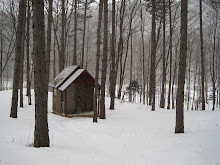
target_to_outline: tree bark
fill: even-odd
[[[142,60],[143,73],[142,71],[143,75],[143,93],[142,91],[143,95],[143,104],[145,104],[146,96],[145,92],[146,88],[145,90],[146,86],[146,82],[145,69],[145,51],[144,47],[145,49],[144,34],[144,26],[143,17],[142,4],[141,0],[140,0],[141,6],[141,32],[142,48],[142,56],[143,62]]]
[[[34,61],[34,73],[35,77],[34,79],[35,101],[35,121],[34,142],[34,147],[49,147],[48,123],[47,114],[47,99],[46,68],[46,60],[45,55],[46,57],[45,48],[45,38],[44,11],[44,0],[34,0],[33,2],[32,0],[33,12],[33,37]]]
[[[26,58],[27,62],[27,92],[28,100],[28,104],[31,105],[31,88],[30,73],[30,57],[29,59],[30,55],[30,43],[29,45],[30,39],[30,0],[28,0],[27,7],[27,24],[26,39],[26,56],[27,60]]]
[[[166,79],[166,60],[165,58],[166,54],[165,50],[166,46],[166,22],[165,18],[166,20],[165,11],[165,0],[163,0],[163,69],[162,84],[162,88],[161,97],[160,104],[160,108],[164,108],[165,106],[165,92],[166,90],[165,91]]]
[[[51,57],[50,59],[51,49],[51,30],[52,20],[52,16],[53,0],[49,0],[48,18],[47,23],[47,38],[46,43],[47,41],[46,48],[46,83],[47,99],[47,104],[48,104],[48,86],[49,82],[50,68],[50,61]],[[48,105],[47,105],[47,109],[48,109]]]
[[[24,78],[23,80],[24,66],[24,60],[25,44],[25,32],[26,16],[26,1],[25,3],[24,16],[24,20],[22,21],[24,21],[22,29],[22,43],[21,56],[20,71],[20,78],[19,82],[20,88],[20,107],[23,107],[23,84]]]
[[[100,54],[101,38],[101,28],[102,18],[103,4],[103,0],[100,0],[99,5],[99,15],[98,19],[97,36],[97,49],[96,60],[96,64],[95,81],[95,90],[93,100],[93,122],[97,122],[97,99],[99,99],[98,94],[99,96],[99,83],[98,85],[99,73],[100,58]]]
[[[114,78],[113,78],[116,73],[115,58],[116,54],[115,56],[115,0],[113,0],[112,3],[112,41],[111,39],[112,45],[111,49],[112,62],[110,76],[110,82],[111,80],[110,87],[110,98],[111,96],[110,105],[110,109],[112,110],[116,109],[114,108],[115,100],[115,86],[114,82],[115,84]]]
[[[156,54],[156,0],[152,0],[152,24],[151,41],[151,64],[150,83],[151,96],[152,100],[151,98],[152,111],[155,111],[155,101],[156,85],[156,73],[155,68],[156,70],[155,66]]]
[[[201,72],[202,70],[201,76],[202,92],[202,110],[205,110],[205,85],[204,87],[205,81],[205,70],[204,59],[204,55],[203,40],[203,30],[202,15],[202,0],[200,0],[200,38],[201,54]]]
[[[88,0],[85,0],[85,3],[84,16],[83,30],[83,34],[82,49],[82,53],[81,66],[83,69],[84,65],[84,54],[85,42],[85,38],[86,24],[87,10],[87,4]]]
[[[108,0],[104,0],[104,25],[103,32],[104,30],[103,46],[103,50],[102,67],[101,84],[101,90],[100,107],[100,119],[104,119],[106,118],[105,113],[105,90],[106,80],[107,64],[108,48]]]
[[[185,78],[186,66],[187,48],[187,12],[188,4],[187,6],[188,1],[186,0],[181,0],[181,27],[180,31],[181,35],[180,46],[180,54],[179,63],[178,82],[177,96],[176,105],[176,122],[175,133],[184,133],[184,90]]]
[[[62,0],[62,23],[61,38],[61,51],[59,53],[59,72],[60,72],[64,69],[65,61],[65,43],[64,39],[65,41],[65,35],[64,37],[65,33],[65,26],[66,22],[65,17],[65,0]]]
[[[78,24],[77,15],[77,4],[78,0],[75,0],[74,9],[74,44],[73,59],[73,65],[77,65],[77,22]]]
[[[22,30],[24,21],[22,20],[24,19],[25,5],[26,5],[25,0],[20,0],[19,3],[19,10],[18,21],[16,35],[16,42],[15,59],[14,70],[13,85],[12,102],[11,106],[11,110],[10,117],[15,118],[17,118],[17,114],[18,100],[18,90],[20,74],[19,68],[20,68],[21,57],[22,41],[22,35],[23,31]]]
[[[171,4],[171,0],[169,0],[169,16],[170,32],[170,43],[169,47],[170,55],[170,76],[169,83],[168,98],[168,102],[167,109],[170,109],[171,90],[172,76],[172,55],[173,57],[172,53],[173,55],[172,51],[173,53],[172,49],[173,45],[172,47],[172,32],[173,34],[172,29],[172,15]]]

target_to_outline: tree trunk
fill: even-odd
[[[47,27],[47,38],[46,43],[47,41],[46,48],[46,60],[45,58],[46,62],[46,83],[47,99],[47,104],[48,104],[48,86],[49,82],[50,68],[50,61],[51,57],[50,59],[51,47],[51,33],[52,17],[52,11],[53,5],[52,7],[53,1],[54,0],[49,0],[48,18]],[[47,109],[48,109],[48,105],[47,105]]]
[[[205,110],[205,88],[204,90],[205,86],[204,87],[205,81],[204,79],[205,75],[205,70],[204,59],[204,55],[203,40],[203,30],[202,15],[202,0],[200,0],[200,41],[201,45],[200,43],[201,47],[201,72],[202,70],[201,76],[202,92],[202,110]]]
[[[103,50],[102,67],[101,84],[101,90],[100,107],[100,119],[105,119],[105,93],[106,77],[107,64],[108,48],[108,0],[104,0],[104,25],[103,32],[104,30],[103,46]]]
[[[113,78],[115,74],[116,70],[115,65],[115,0],[113,0],[112,3],[112,41],[111,39],[112,45],[111,49],[112,62],[110,76],[110,95],[111,99],[110,104],[110,109],[112,110],[116,109],[114,108],[115,100],[115,84],[114,84],[115,82]]]
[[[61,51],[59,53],[59,72],[60,72],[64,69],[65,61],[65,46],[64,41],[65,43],[64,39],[65,41],[64,37],[65,31],[65,26],[66,22],[65,17],[65,0],[62,0],[62,23],[61,38]]]
[[[155,66],[156,54],[156,31],[155,33],[156,29],[156,0],[152,0],[152,24],[151,41],[151,69],[150,80],[151,78],[150,82],[151,98],[152,111],[155,111],[155,102],[156,86],[156,73],[155,68],[156,70]]]
[[[54,47],[53,54],[53,79],[55,79],[56,75],[56,41],[54,38],[53,49]],[[55,33],[55,31],[53,32]],[[55,35],[56,34],[54,34],[54,35]]]
[[[1,49],[0,52],[1,50],[0,57],[0,75],[1,73],[0,78],[0,91],[4,90],[3,89],[3,68],[2,70],[3,62],[3,16],[1,19],[0,36],[1,34],[0,38],[1,40],[0,47],[1,45]]]
[[[99,83],[98,85],[99,73],[100,58],[100,54],[101,38],[101,28],[102,18],[103,4],[103,0],[100,0],[99,5],[99,15],[98,19],[97,36],[97,49],[96,60],[96,64],[95,81],[95,90],[93,100],[93,122],[97,122],[97,98],[100,99],[98,98],[99,92]]]
[[[26,3],[25,3],[24,18],[24,20],[22,21],[24,21],[22,29],[22,43],[21,56],[20,71],[20,79],[19,83],[20,87],[20,107],[23,107],[23,83],[24,79],[23,81],[24,66],[24,60],[25,44],[25,32],[26,16]]]
[[[118,26],[120,26],[119,30],[120,28],[119,32],[120,30],[119,34],[120,32],[119,36],[118,51],[118,55],[116,61],[116,69],[115,74],[114,74],[112,79],[113,87],[112,91],[114,92],[111,94],[115,96],[116,83],[118,71],[119,63],[120,60],[121,62],[123,51],[123,25],[124,21],[125,5],[125,0],[123,0],[121,1],[120,14],[120,25]]]
[[[169,16],[170,32],[170,43],[169,47],[170,55],[170,74],[169,85],[168,98],[168,102],[167,109],[170,109],[171,90],[172,76],[172,53],[173,55],[172,51],[173,53],[172,48],[172,32],[173,34],[172,29],[172,15],[171,4],[171,0],[169,0]]]
[[[27,36],[26,41],[26,45],[27,49],[26,47],[27,65],[27,92],[28,100],[28,104],[31,105],[31,88],[30,73],[30,49],[29,45],[30,39],[30,0],[28,0],[27,7],[27,25],[26,38]]]
[[[131,43],[130,47],[131,51],[130,49],[131,53],[131,57],[130,66],[130,83],[128,84],[131,84],[132,80],[133,66],[133,37],[132,36],[134,35],[131,34]],[[129,102],[132,102],[132,90],[129,90]]]
[[[85,40],[85,36],[86,26],[86,22],[87,8],[87,1],[89,0],[85,0],[85,4],[84,15],[84,19],[83,30],[83,34],[82,49],[82,53],[81,66],[83,69],[84,65],[84,54]]]
[[[143,93],[142,91],[143,95],[143,104],[145,104],[146,97],[144,96],[146,96],[145,92],[146,88],[145,90],[146,86],[146,82],[145,69],[145,51],[144,47],[145,49],[144,34],[144,29],[143,14],[142,7],[142,3],[140,0],[141,6],[141,32],[142,48],[142,56],[143,62],[142,60],[143,73],[142,71],[143,75]]]
[[[22,30],[24,22],[25,5],[26,5],[25,0],[20,0],[19,3],[19,10],[18,21],[16,35],[16,42],[15,59],[14,70],[13,85],[12,102],[11,106],[11,110],[10,117],[15,118],[17,118],[17,114],[18,100],[18,90],[20,74],[20,69],[19,71],[21,61],[22,37]]]
[[[181,27],[180,34],[181,32],[180,49],[179,67],[178,78],[178,87],[177,91],[176,108],[176,122],[175,133],[184,133],[184,90],[185,78],[186,66],[187,48],[187,12],[188,4],[187,6],[188,1],[186,0],[181,0]]]
[[[48,123],[47,114],[47,94],[46,73],[45,42],[45,38],[44,11],[44,0],[34,0],[33,2],[32,0],[33,12],[33,38],[34,62],[34,74],[35,76],[34,80],[35,100],[35,122],[34,141],[34,147],[49,147]]]
[[[75,0],[74,9],[74,43],[73,58],[73,65],[77,65],[77,22],[78,24],[77,16],[78,18],[77,13],[77,4],[78,0]]]
[[[165,91],[166,85],[166,62],[165,58],[166,54],[165,50],[166,46],[166,22],[165,18],[166,20],[165,11],[165,0],[163,0],[163,69],[162,84],[162,88],[161,97],[160,104],[160,108],[164,108],[165,106],[165,92],[166,90]]]
[[[212,92],[213,106],[212,110],[215,110],[216,94],[215,95],[216,89],[216,81],[215,83],[216,79],[215,66],[215,62],[216,46],[216,38],[218,23],[218,11],[216,11],[215,24],[213,38],[213,47],[212,60],[213,64],[212,62]]]

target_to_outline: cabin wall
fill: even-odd
[[[67,114],[72,114],[76,113],[75,102],[75,84],[71,84],[66,91],[67,92],[67,96],[66,100],[67,99],[66,103],[68,104],[66,106],[67,110]]]
[[[56,89],[54,89],[53,96],[53,112],[57,114],[65,113],[64,112],[63,106],[64,107],[61,103],[61,91],[60,91]]]
[[[76,84],[76,106],[81,112],[92,111],[93,109],[93,87],[89,84]]]

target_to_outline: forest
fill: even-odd
[[[35,89],[35,101],[36,109],[39,108],[39,120],[46,122],[48,117],[42,118],[41,114],[46,117],[48,85],[66,66],[77,65],[88,70],[95,78],[94,103],[93,107],[95,112],[97,106],[98,84],[101,84],[100,115],[100,119],[105,119],[105,108],[115,109],[115,99],[120,99],[124,101],[150,105],[155,112],[155,106],[166,109],[176,109],[177,117],[176,133],[183,133],[183,111],[206,110],[208,104],[212,103],[212,110],[219,110],[220,99],[220,0],[214,0],[120,0],[101,0],[97,1],[93,0],[38,0],[34,1],[28,0],[0,0],[0,51],[1,55],[0,68],[0,90],[13,90],[11,110],[11,117],[17,118],[18,94],[20,99],[19,106],[23,108],[23,95],[28,96],[28,104],[32,105],[31,94],[31,89]],[[49,137],[43,137],[44,144],[36,142],[34,146],[48,146]],[[109,107],[105,106],[105,96],[111,97]],[[39,131],[48,132],[48,128],[39,128]],[[94,115],[93,121],[97,123],[97,116]]]

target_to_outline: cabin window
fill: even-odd
[[[57,93],[56,89],[54,87],[54,95],[58,94]]]

